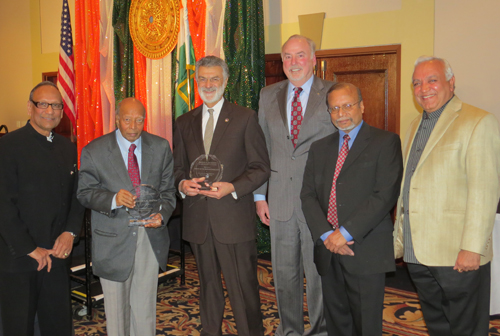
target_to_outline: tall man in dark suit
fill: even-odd
[[[140,336],[152,336],[156,334],[156,307],[158,272],[159,267],[166,269],[170,241],[166,224],[175,206],[175,191],[173,173],[173,157],[167,140],[143,131],[145,110],[141,102],[133,98],[126,98],[118,106],[116,117],[117,130],[92,141],[82,150],[78,198],[82,204],[92,210],[92,243],[93,271],[100,279],[104,294],[105,307],[108,335],[117,336],[129,335]],[[158,189],[160,196],[160,211],[152,216],[145,226],[129,226],[129,216],[126,209],[135,207],[136,198],[130,191],[135,185],[146,184]]]
[[[333,83],[319,78],[313,75],[313,68],[316,63],[314,42],[304,36],[294,35],[289,38],[282,48],[283,69],[288,79],[261,89],[259,105],[259,122],[265,135],[271,162],[271,177],[269,182],[260,187],[254,194],[258,214],[262,222],[270,226],[272,255],[273,275],[280,321],[276,334],[280,336],[287,335],[317,335],[326,336],[326,328],[324,319],[320,278],[313,264],[313,242],[302,211],[300,196],[303,175],[310,144],[336,131],[325,111],[326,93]],[[306,288],[310,328],[304,332],[303,294],[304,274],[307,280]],[[269,205],[265,198],[268,192]]]
[[[301,193],[302,207],[314,240],[314,260],[322,280],[328,335],[378,335],[382,335],[382,316],[385,280],[385,273],[395,270],[392,239],[393,225],[390,212],[397,200],[403,170],[400,140],[396,134],[372,127],[363,121],[364,106],[360,90],[348,83],[337,83],[330,88],[327,102],[332,122],[340,131],[316,142],[311,147],[304,174],[304,180]]]
[[[41,82],[31,91],[27,107],[30,119],[27,125],[16,131],[9,133],[0,139],[0,213],[2,217],[0,221],[0,302],[4,335],[33,335],[35,314],[38,314],[41,335],[69,336],[73,333],[70,295],[69,266],[68,257],[72,250],[74,237],[80,232],[84,209],[76,199],[77,177],[77,154],[75,145],[65,138],[52,131],[59,123],[63,115],[63,106],[61,94],[52,82]]]
[[[221,327],[225,303],[221,279],[222,270],[235,318],[239,336],[251,336],[263,335],[262,318],[260,307],[259,288],[257,276],[257,260],[255,214],[255,207],[251,193],[269,178],[269,160],[264,138],[254,111],[226,102],[223,95],[229,75],[228,67],[224,61],[214,56],[208,56],[199,60],[196,65],[196,77],[200,95],[204,104],[178,118],[175,124],[174,138],[175,176],[179,191],[184,199],[183,210],[183,238],[190,242],[197,262],[201,285],[200,305],[202,329],[201,335],[221,335]],[[204,178],[190,179],[190,166],[199,156],[215,155],[223,165],[222,181],[213,183],[210,190],[199,190]]]

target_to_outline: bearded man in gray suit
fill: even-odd
[[[336,131],[327,113],[326,94],[333,82],[323,80],[313,75],[313,69],[316,62],[314,42],[304,36],[292,35],[282,47],[283,70],[289,79],[263,88],[260,95],[259,110],[259,122],[264,132],[271,162],[271,176],[269,181],[254,192],[258,215],[263,223],[270,225],[273,273],[280,323],[275,335],[327,335],[323,311],[323,302],[320,277],[313,263],[313,240],[302,211],[300,194],[309,148],[312,143]],[[306,290],[309,316],[311,327],[304,334],[303,309],[303,299],[304,273],[307,280]],[[268,192],[269,206],[264,196]]]
[[[145,110],[141,102],[133,98],[126,98],[119,104],[116,117],[117,130],[94,140],[82,150],[79,185],[77,195],[81,203],[92,210],[92,243],[93,271],[100,279],[104,295],[108,335],[152,336],[156,334],[156,308],[158,269],[166,270],[170,238],[166,224],[175,206],[175,191],[173,173],[173,156],[167,140],[143,131]],[[144,226],[129,226],[129,216],[125,208],[135,208],[136,198],[130,191],[138,184],[151,185],[160,192],[160,212],[153,215]]]

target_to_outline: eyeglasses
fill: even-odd
[[[345,104],[341,106],[337,106],[331,107],[327,109],[328,113],[332,114],[332,113],[336,114],[340,112],[341,107],[344,112],[349,112],[353,110],[355,105],[359,104],[361,101],[361,100],[357,102],[352,104]]]
[[[52,106],[52,109],[55,110],[62,110],[64,106],[64,104],[62,103],[54,103],[40,102],[36,102],[32,100],[30,100],[37,108],[42,109],[46,109],[50,106]]]

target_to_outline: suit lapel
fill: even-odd
[[[419,122],[416,122],[412,123],[412,127],[408,130],[407,138],[405,142],[405,146],[403,149],[404,166],[406,170],[406,165],[409,155],[409,153],[416,135],[417,131],[420,126],[422,119],[420,115],[420,119]]]
[[[352,163],[358,158],[361,153],[365,150],[369,143],[371,135],[370,126],[364,121],[359,132],[353,144],[350,149],[339,176],[342,175],[342,172],[347,170]]]
[[[203,141],[202,122],[202,117],[203,105],[201,105],[193,111],[191,126],[192,128],[193,140],[197,147],[199,152],[201,154],[205,153]]]
[[[333,139],[332,143],[328,146],[327,150],[331,155],[327,155],[325,163],[325,170],[324,174],[325,178],[324,191],[324,199],[328,205],[329,199],[333,182],[333,177],[335,172],[336,164],[338,158],[339,138],[339,132],[337,132],[333,135]]]
[[[132,183],[129,176],[121,153],[117,142],[115,133],[110,133],[111,138],[109,144],[109,149],[108,147],[109,152],[110,162],[115,170],[116,174],[122,181],[123,185],[127,186],[127,189],[130,190],[132,189]]]
[[[210,153],[215,153],[217,147],[223,136],[225,131],[231,122],[231,107],[229,103],[225,100],[221,109],[215,129],[210,149]]]
[[[314,76],[310,91],[303,121],[302,120],[301,130],[298,136],[298,141],[296,149],[300,151],[307,150],[309,146],[307,144],[312,137],[316,136],[317,127],[315,127],[321,119],[319,115],[321,113],[327,114],[324,96],[325,87],[322,81],[318,77]],[[306,144],[306,146],[301,146],[301,144]],[[324,108],[321,108],[323,104]]]
[[[288,80],[281,82],[283,83],[280,89],[277,90],[276,94],[276,98],[278,103],[280,115],[281,115],[283,123],[288,133],[288,127],[287,106],[286,108],[287,100],[287,95],[288,85],[289,81]]]
[[[150,174],[150,170],[152,167],[151,163],[153,159],[154,154],[151,145],[151,140],[149,135],[147,132],[143,131],[141,135],[142,139],[142,145],[141,154],[142,155],[141,162],[141,183],[146,183],[149,179]]]
[[[321,94],[324,89],[323,83],[314,75],[313,85],[312,83],[307,105],[306,107],[304,119],[302,125],[306,126],[309,122],[320,109],[320,105],[321,103],[325,104],[324,99]],[[326,113],[326,104],[323,112]],[[300,140],[300,132],[299,134],[299,142]]]
[[[439,118],[433,130],[432,131],[416,168],[417,169],[421,166],[436,145],[456,118],[458,117],[458,112],[461,108],[462,102],[455,96],[446,107]]]

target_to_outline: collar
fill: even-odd
[[[140,152],[141,152],[142,148],[142,135],[135,141],[131,143],[131,142],[124,138],[119,129],[117,129],[115,135],[116,133],[116,139],[119,147],[127,152],[128,152],[129,148],[131,144],[135,144],[136,146],[136,150]]]
[[[444,110],[448,104],[455,96],[454,94],[442,107],[435,111],[430,113],[424,110],[422,115],[422,119],[426,119],[435,120],[439,119],[439,118]]]
[[[314,74],[301,86],[302,90],[301,95],[304,94],[309,95],[314,79]],[[289,97],[294,94],[293,93],[295,86],[289,80],[288,89],[288,97]]]
[[[339,130],[339,137],[341,143],[345,134],[348,134],[351,140],[354,141],[354,140],[357,136],[364,122],[362,119],[361,122],[354,128],[347,133],[344,131],[343,130]]]
[[[224,103],[225,99],[223,96],[218,103],[217,101],[217,104],[210,108],[214,110],[214,114],[218,114],[221,110]],[[208,114],[208,110],[209,108],[204,102],[202,106],[202,110],[203,114]]]
[[[45,136],[39,133],[31,124],[30,120],[29,119],[25,127],[28,127],[36,138],[41,141],[45,142],[49,142],[52,143],[55,135],[53,131],[50,132],[49,136]]]

